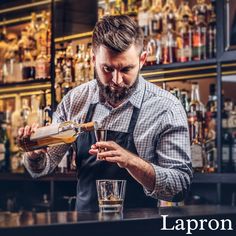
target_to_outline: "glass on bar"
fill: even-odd
[[[100,212],[106,213],[115,212],[122,212],[123,210],[123,204],[125,196],[126,182],[126,180],[111,180],[105,179],[103,180],[96,180],[97,191],[98,197],[99,208]]]

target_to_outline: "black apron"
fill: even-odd
[[[151,198],[146,196],[142,187],[124,168],[120,168],[116,163],[110,163],[106,161],[96,159],[96,156],[91,156],[88,152],[91,147],[91,145],[96,143],[95,135],[93,131],[90,132],[85,132],[78,136],[76,143],[77,153],[76,161],[78,172],[76,210],[81,211],[98,211],[98,204],[96,188],[96,180],[103,179],[116,179],[127,180],[126,185],[126,190],[124,204],[124,208],[151,207],[157,207],[157,200]],[[137,151],[134,143],[133,134],[138,117],[140,109],[134,107],[133,112],[127,133],[107,130],[107,141],[114,141],[124,148],[137,155]],[[97,104],[91,104],[86,117],[85,122],[91,122],[96,105]]]

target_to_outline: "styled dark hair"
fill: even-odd
[[[140,49],[139,53],[141,53],[143,49],[143,42],[144,36],[142,30],[136,23],[133,19],[126,15],[119,15],[115,16],[104,16],[101,20],[96,23],[93,33],[92,40],[92,46],[95,53],[98,47],[102,45],[118,53],[126,51],[133,44],[139,49]]]

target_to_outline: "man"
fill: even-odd
[[[92,41],[96,79],[73,89],[65,96],[54,114],[53,122],[61,122],[69,120],[78,122],[85,116],[84,122],[95,120],[102,124],[102,128],[107,130],[107,142],[96,142],[94,132],[87,132],[80,135],[76,142],[78,176],[77,195],[77,210],[82,211],[98,210],[96,187],[96,179],[126,179],[127,183],[124,207],[155,207],[158,199],[170,201],[181,201],[185,197],[190,185],[192,174],[191,170],[189,136],[185,112],[180,102],[171,94],[144,80],[139,74],[147,56],[143,49],[143,33],[133,20],[127,16],[106,16],[96,24],[93,34]],[[24,158],[25,165],[31,174],[36,177],[50,173],[57,166],[69,145],[62,145],[43,150],[27,153]],[[18,131],[21,138],[28,136],[36,127],[27,126]],[[98,148],[106,148],[104,152],[98,153]]]

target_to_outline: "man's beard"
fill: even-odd
[[[104,85],[101,81],[95,69],[95,78],[96,78],[99,89],[99,94],[101,98],[111,104],[120,104],[131,96],[137,87],[138,83],[139,70],[138,72],[134,83],[130,86],[126,85],[118,86],[111,82],[108,84]],[[112,88],[113,86],[113,90]]]

